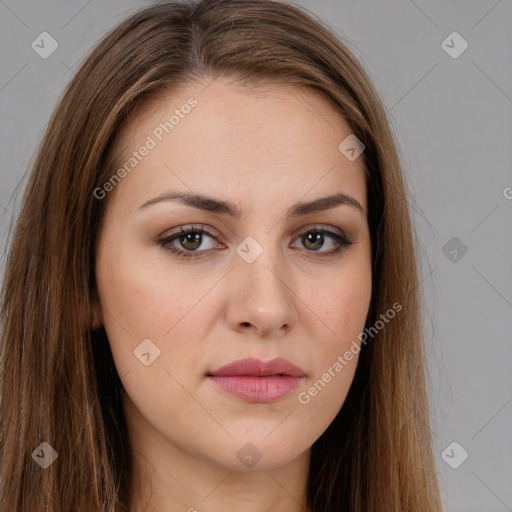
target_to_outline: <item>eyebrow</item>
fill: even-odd
[[[218,214],[228,215],[234,218],[238,219],[242,216],[243,212],[237,205],[231,202],[199,194],[182,191],[171,191],[162,194],[143,203],[138,209],[141,210],[158,203],[166,201],[176,201],[189,206]],[[285,216],[290,217],[297,217],[328,210],[343,205],[350,206],[357,209],[361,214],[365,214],[364,208],[357,200],[348,195],[342,193],[338,193],[307,202],[301,202],[297,203],[290,208]]]

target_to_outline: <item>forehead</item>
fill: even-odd
[[[289,195],[290,203],[303,197],[309,199],[339,191],[353,196],[366,208],[364,169],[362,157],[350,162],[338,149],[341,142],[351,134],[350,126],[326,97],[311,89],[271,83],[248,87],[241,87],[224,78],[193,83],[179,89],[159,94],[133,113],[122,131],[116,159],[118,167],[127,163],[130,158],[138,160],[115,192],[140,203],[169,189],[180,189],[213,195],[240,202],[265,195],[265,205],[270,201],[284,201]],[[141,156],[139,150],[145,146],[152,148]]]

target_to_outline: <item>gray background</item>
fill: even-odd
[[[508,0],[452,1],[303,0],[295,2],[321,17],[339,36],[350,39],[349,46],[367,69],[382,97],[399,144],[411,193],[411,206],[421,243],[426,338],[430,367],[433,428],[436,460],[446,511],[505,512],[512,507],[512,190],[512,108],[512,2]],[[5,247],[9,225],[19,206],[26,173],[51,111],[63,89],[81,60],[104,32],[135,10],[153,2],[82,0],[0,0],[1,56],[0,98],[1,119],[0,228],[1,245]],[[30,46],[42,31],[48,32],[58,41],[58,50],[44,60]],[[458,58],[452,58],[441,45],[451,32],[457,31],[470,45]],[[462,48],[460,41],[448,39],[447,43],[454,52]],[[470,456],[455,470],[446,461],[456,466],[462,459],[464,449]]]

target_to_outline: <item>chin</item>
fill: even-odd
[[[302,447],[297,445],[297,436],[292,433],[278,436],[263,434],[260,429],[257,435],[236,436],[227,443],[215,442],[216,450],[208,452],[207,457],[216,464],[228,470],[241,472],[258,471],[268,471],[277,469],[295,460],[311,447],[307,443]]]

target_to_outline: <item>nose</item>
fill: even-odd
[[[294,290],[291,273],[277,255],[265,251],[251,264],[236,256],[235,268],[229,273],[230,285],[230,293],[227,314],[227,320],[230,327],[236,331],[256,334],[262,337],[274,338],[283,336],[295,326],[298,317],[296,306],[298,298]]]

